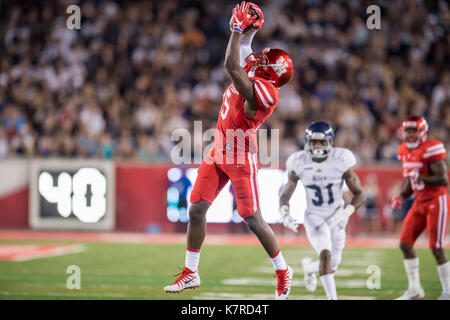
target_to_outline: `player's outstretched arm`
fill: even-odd
[[[412,195],[413,191],[411,183],[409,177],[408,179],[404,179],[401,191],[399,196],[394,197],[391,201],[391,206],[393,209],[400,210],[402,207],[402,201],[408,198]]]
[[[339,225],[343,221],[348,221],[349,217],[366,201],[366,196],[363,190],[362,186],[358,177],[355,173],[352,168],[351,168],[344,172],[343,177],[349,189],[354,196],[351,201],[351,203],[346,205],[343,209],[339,210],[337,214],[331,217],[329,224],[330,228],[334,228]]]
[[[416,178],[420,181],[424,181],[423,182],[428,185],[441,186],[447,186],[448,184],[447,168],[444,160],[440,160],[436,161],[430,162],[430,167],[431,175],[427,176],[424,176],[420,175]]]
[[[289,201],[297,185],[298,180],[299,180],[295,173],[289,171],[288,178],[288,183],[284,186],[280,195],[280,217],[281,215],[283,225],[295,233],[299,233],[298,232],[297,228],[299,223],[294,220],[290,214],[289,209]]]
[[[358,177],[355,173],[352,168],[350,168],[344,173],[343,177],[349,189],[353,194],[354,196],[352,200],[351,199],[351,204],[354,208],[355,210],[359,208],[366,200],[366,196],[364,192],[360,181]]]
[[[279,203],[280,207],[280,208],[284,206],[289,206],[289,202],[292,195],[296,188],[299,179],[295,173],[291,172],[289,172],[288,177],[288,182],[284,186],[280,195]]]
[[[408,178],[406,179],[404,179],[400,194],[400,196],[403,200],[408,198],[413,194],[413,190],[410,179]]]
[[[247,29],[252,26],[252,24],[258,16],[254,15],[250,18],[246,17],[250,6],[248,3],[242,2],[240,8],[238,4],[233,11],[232,25],[233,25],[231,34],[226,51],[224,66],[236,89],[244,98],[246,100],[244,104],[244,109],[247,115],[251,117],[256,113],[256,98],[254,93],[253,84],[250,80],[246,72],[240,65],[240,40],[243,32]]]

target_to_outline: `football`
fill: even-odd
[[[251,7],[250,8],[247,13],[247,17],[250,19],[253,15],[257,15],[258,17],[255,21],[259,20],[261,18],[258,14],[256,10]]]

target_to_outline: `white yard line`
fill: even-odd
[[[88,297],[95,298],[102,297],[106,298],[111,297],[119,298],[128,296],[126,294],[118,293],[99,294],[93,293],[75,293],[66,292],[68,293],[60,292],[18,292],[4,291],[0,291],[0,296],[9,296],[13,295],[22,296],[42,296],[65,297],[83,297],[90,298]]]
[[[274,294],[252,294],[230,293],[221,293],[209,292],[205,292],[200,294],[192,297],[195,300],[274,300]],[[290,300],[326,300],[326,296],[308,295],[292,295],[292,293],[289,297]],[[337,297],[341,300],[374,300],[377,298],[370,296],[358,296],[340,295]]]
[[[83,245],[71,245],[67,246],[63,246],[54,248],[43,252],[39,252],[21,255],[19,255],[11,261],[17,262],[21,262],[26,261],[38,259],[58,256],[75,253],[78,253],[86,250],[86,247]]]
[[[252,278],[231,278],[222,280],[222,284],[224,285],[249,286],[247,285],[260,286],[271,286],[276,285],[276,280],[270,277],[264,278],[250,277]],[[366,279],[336,279],[336,287],[347,288],[367,288]],[[295,279],[295,274],[292,282],[292,286],[297,287],[302,287],[305,285],[303,279]],[[318,280],[318,286],[321,286],[321,282]]]

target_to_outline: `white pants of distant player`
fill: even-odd
[[[329,250],[331,253],[331,267],[335,272],[341,261],[346,238],[345,227],[347,223],[347,220],[338,223],[334,228],[330,228],[328,218],[322,216],[311,212],[305,212],[304,225],[307,237],[318,256],[322,250]],[[328,299],[336,300],[337,298],[336,288],[334,278],[334,273],[326,275],[320,277]],[[319,272],[319,260],[313,261],[309,258],[305,258],[303,262],[304,272],[306,273],[305,280],[307,275],[315,278],[315,274]],[[315,288],[315,286],[313,286],[312,292]]]

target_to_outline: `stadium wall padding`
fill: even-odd
[[[167,165],[158,165],[124,164],[116,166],[116,229],[147,231],[154,232],[163,231],[172,231],[175,225],[166,219],[166,208],[167,206],[166,197],[168,185],[167,170],[173,166]]]
[[[0,227],[8,228],[23,227],[28,227],[28,214],[29,192],[28,184],[29,186],[28,160],[17,159],[15,160],[4,160],[0,161]]]
[[[167,198],[166,192],[168,187],[167,170],[173,166],[169,164],[147,164],[118,162],[115,169],[116,177],[115,197],[116,205],[116,229],[131,231],[164,232],[186,231],[186,223],[171,223],[166,217]],[[28,160],[2,160],[0,164],[0,228],[28,228],[29,192]],[[386,229],[390,216],[389,199],[398,192],[402,180],[400,167],[365,166],[355,169],[364,187],[371,182],[375,184],[378,193],[376,199],[377,206],[380,210],[380,221],[382,229]],[[228,231],[235,232],[242,229],[237,226],[233,226],[233,230],[222,224],[208,226],[208,231]],[[350,233],[356,233],[359,229],[360,220],[357,215],[353,215],[349,224]]]

